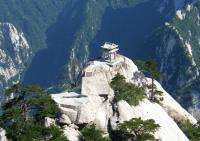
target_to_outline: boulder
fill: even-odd
[[[53,100],[58,104],[61,110],[61,113],[68,116],[72,123],[81,124],[89,123],[94,121],[97,113],[100,108],[101,108],[103,101],[101,97],[100,96],[92,95],[86,96],[78,94],[74,92],[72,93],[66,93],[56,94],[52,95]]]
[[[45,117],[45,123],[44,121],[45,127],[50,127],[51,125],[55,126],[55,120],[51,118],[47,117]]]
[[[62,114],[60,118],[59,119],[59,123],[61,124],[68,125],[72,123],[70,119],[66,114]]]
[[[72,127],[66,126],[65,125],[63,130],[64,132],[65,137],[66,136],[69,141],[80,141],[81,135],[81,133],[77,130]]]
[[[67,116],[68,116],[72,123],[75,123],[77,119],[77,111],[74,109],[66,108],[60,107],[61,113]]]
[[[88,96],[88,102],[84,103],[80,105],[77,112],[78,112],[77,120],[76,123],[79,124],[89,123],[94,121],[97,113],[101,107],[102,105],[102,101],[100,97],[98,96]]]
[[[105,133],[107,133],[108,129],[107,130],[108,125],[108,121],[109,117],[108,116],[110,115],[107,115],[107,112],[104,106],[100,107],[100,108],[96,114],[94,122],[96,126],[97,129]]]
[[[114,116],[110,118],[110,122],[111,130],[117,130],[118,126],[119,120],[116,114],[115,116]]]
[[[0,128],[0,141],[8,141],[6,135],[6,131],[4,129]]]

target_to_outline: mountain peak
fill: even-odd
[[[149,90],[145,90],[145,99],[140,102],[138,106],[132,106],[125,101],[121,100],[116,103],[114,99],[115,94],[113,90],[110,86],[110,83],[117,73],[125,77],[126,81],[140,87],[147,85],[151,83],[151,79],[144,76],[144,74],[138,70],[137,66],[130,59],[115,52],[111,50],[104,50],[102,59],[90,61],[83,70],[82,73],[81,89],[77,91],[69,92],[71,93],[66,92],[57,94],[52,94],[52,98],[59,106],[63,114],[73,122],[71,123],[78,125],[82,124],[95,123],[97,129],[101,131],[105,134],[109,134],[109,128],[116,131],[117,124],[126,121],[130,120],[132,118],[137,118],[139,117],[145,120],[148,119],[152,119],[161,126],[159,130],[154,134],[157,138],[163,141],[168,141],[169,137],[174,141],[188,141],[187,137],[184,134],[177,125],[175,121],[180,122],[189,121],[195,124],[197,121],[170,96],[162,87],[156,80],[155,84],[156,88],[163,93],[163,101],[159,104],[151,102],[148,98],[150,94]],[[108,56],[112,56],[114,60],[107,60]],[[113,102],[116,106],[117,110],[113,110]],[[78,131],[75,135],[79,135],[78,130],[72,129]],[[79,141],[79,136],[77,136],[76,140]],[[105,61],[105,54],[108,53]],[[70,135],[69,140],[72,141],[71,137]],[[73,139],[76,137],[72,137]]]

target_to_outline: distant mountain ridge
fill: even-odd
[[[162,27],[153,34],[147,43],[151,42],[151,47],[155,46],[157,60],[160,62],[160,68],[163,73],[165,77],[162,83],[167,90],[171,92],[172,95],[178,99],[185,108],[189,108],[195,114],[198,110],[199,106],[199,94],[200,90],[199,79],[199,69],[200,55],[199,57],[200,50],[199,46],[200,46],[199,41],[200,33],[199,29],[200,23],[199,25],[200,20],[199,16],[200,10],[200,2],[197,1],[194,5],[189,5],[183,10],[178,10],[174,19],[164,24],[166,25]]]
[[[165,20],[169,19],[175,12],[175,8],[182,7],[184,2],[178,3],[172,0],[166,1],[164,4],[162,0],[151,1],[153,0],[146,0],[138,1],[140,0],[121,1],[111,0],[107,1],[103,0],[104,1],[92,1],[82,2],[78,1],[74,2],[74,9],[68,13],[64,12],[60,17],[60,23],[59,21],[49,31],[51,39],[48,50],[39,52],[34,59],[32,64],[30,68],[25,76],[25,83],[38,83],[45,86],[50,86],[54,84],[64,77],[60,74],[64,71],[61,69],[65,69],[65,74],[69,74],[65,80],[73,79],[71,75],[73,69],[79,70],[90,57],[98,56],[96,47],[100,45],[102,42],[109,41],[114,41],[120,44],[122,49],[122,52],[130,50],[128,46],[133,46],[138,45],[134,48],[139,48],[140,43],[143,42],[145,36],[158,27],[163,24]],[[138,13],[142,13],[146,14],[146,17],[155,17],[155,22],[151,25],[147,27],[147,31],[142,34],[139,41],[139,46],[136,39],[130,37],[133,36],[137,36],[139,30],[135,33],[134,29],[137,25],[132,28],[130,24],[126,27],[132,29],[128,31],[132,34],[128,35],[125,34],[122,39],[120,35],[124,31],[119,29],[123,27],[123,23],[113,23],[110,21],[105,19],[107,14],[109,20],[112,13],[109,13],[109,11],[119,11],[115,16],[119,21],[121,17],[117,15],[127,9],[125,19],[121,20],[133,19],[133,20],[129,22],[134,24],[134,18],[135,20],[139,19],[137,17],[129,18],[131,14]],[[116,26],[116,33],[113,31],[104,32],[106,36],[100,34],[107,27],[104,27],[104,23],[110,25],[115,25],[119,25],[119,28]],[[145,23],[148,21],[140,21],[136,24],[142,25],[140,29],[146,26]],[[36,73],[40,76],[40,80],[33,77]],[[118,38],[112,39],[112,34],[113,34]],[[136,56],[130,54],[129,57],[133,58]],[[149,11],[145,13],[144,9],[148,10],[149,7]],[[61,67],[65,64],[65,68]],[[45,66],[41,68],[37,66]],[[78,70],[75,74],[78,75]],[[162,7],[161,11],[158,10]],[[63,20],[64,16],[66,20]],[[127,52],[123,53],[127,55]]]

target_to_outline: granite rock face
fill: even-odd
[[[179,128],[176,123],[161,106],[155,103],[152,103],[148,100],[146,99],[137,106],[130,106],[127,102],[123,101],[120,101],[116,104],[118,105],[119,117],[119,122],[122,123],[123,121],[127,121],[133,118],[137,118],[141,117],[143,120],[152,119],[156,121],[156,123],[160,125],[160,126],[159,130],[155,133],[155,137],[160,140],[164,141],[168,141],[170,136],[170,140],[175,141],[189,141],[182,131]]]
[[[0,128],[0,141],[8,141],[6,135],[6,131],[4,129]]]
[[[51,94],[52,98],[59,106],[61,110],[62,114],[64,114],[70,119],[72,123],[76,125],[89,124],[94,123],[99,130],[106,134],[110,134],[108,128],[115,130],[117,129],[117,124],[131,119],[140,117],[145,120],[146,119],[154,119],[156,123],[161,126],[159,130],[155,133],[155,137],[163,141],[168,141],[170,135],[171,141],[188,141],[188,139],[177,125],[175,121],[181,122],[189,120],[192,123],[197,123],[196,119],[193,117],[172,98],[162,87],[157,81],[155,83],[157,90],[162,91],[164,100],[159,104],[150,102],[148,99],[149,94],[149,90],[146,90],[146,96],[145,100],[141,101],[138,106],[133,106],[129,105],[126,101],[120,101],[116,103],[113,103],[113,99],[114,93],[109,84],[114,76],[119,73],[125,77],[127,82],[129,82],[139,86],[141,86],[149,84],[151,79],[146,77],[140,72],[135,64],[129,59],[123,56],[118,55],[118,61],[117,65],[113,66],[109,65],[105,62],[101,60],[97,60],[92,62],[89,62],[87,67],[83,71],[82,78],[82,82],[81,89],[78,91],[69,93]],[[66,134],[68,138],[71,138],[70,134]],[[78,128],[73,128],[74,133]]]
[[[0,23],[0,92],[8,86],[8,85],[20,80],[22,72],[24,72],[24,70],[27,66],[27,64],[31,56],[32,52],[28,43],[25,36],[24,36],[23,32],[17,30],[17,29],[13,24],[9,23]],[[1,95],[2,100],[0,102],[3,100],[3,96]]]

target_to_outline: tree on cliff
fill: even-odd
[[[125,121],[125,122],[119,124],[120,136],[122,136],[122,141],[128,141],[126,140],[135,141],[157,141],[159,140],[155,139],[154,135],[153,135],[160,126],[159,125],[155,123],[155,121],[151,119],[147,120],[143,120],[140,118],[134,118],[129,121]]]
[[[199,141],[200,139],[200,122],[199,122],[195,124],[193,124],[188,121],[185,122],[180,124],[180,127],[185,134],[190,140],[191,141]]]
[[[157,66],[157,62],[154,60],[149,60],[145,62],[140,60],[136,61],[135,62],[137,66],[138,66],[141,71],[145,73],[151,77],[151,85],[149,86],[147,86],[150,90],[151,91],[150,100],[156,102],[160,102],[158,101],[162,100],[162,98],[158,99],[156,99],[156,95],[157,95],[161,96],[162,94],[162,92],[157,90],[155,86],[154,80],[155,81],[157,79],[161,78],[162,76],[162,75],[159,70]]]
[[[28,119],[27,118],[27,110],[28,106],[26,102],[26,97],[30,97],[27,95],[36,94],[40,94],[44,93],[44,89],[40,88],[42,87],[32,85],[26,86],[24,87],[18,83],[13,85],[12,86],[7,89],[6,89],[5,93],[7,96],[11,96],[9,95],[13,94],[15,98],[10,100],[10,101],[7,102],[4,106],[4,108],[8,108],[12,106],[17,103],[18,103],[19,107],[22,109],[24,120]]]
[[[124,100],[128,102],[130,104],[135,106],[139,104],[139,102],[143,100],[145,96],[144,89],[143,87],[140,87],[128,82],[126,82],[125,77],[122,75],[121,75],[118,73],[112,80],[110,84],[111,88],[114,90],[115,97],[114,95],[114,102],[121,101],[119,100]]]
[[[84,127],[81,131],[81,132],[83,136],[83,141],[112,141],[110,139],[102,136],[102,132],[96,129],[95,125],[93,123],[92,125]]]
[[[51,98],[51,97],[46,94],[44,89],[38,86],[23,86],[19,84],[15,84],[6,90],[6,94],[9,95],[12,93],[14,97],[7,102],[3,105],[3,112],[1,116],[0,117],[0,127],[4,128],[6,131],[6,136],[7,136],[9,140],[24,141],[28,140],[31,141],[49,140],[54,141],[62,140],[63,141],[67,141],[66,137],[63,134],[62,130],[55,126],[45,127],[44,124],[44,118],[47,117],[55,118],[56,116],[59,111],[58,107]]]

